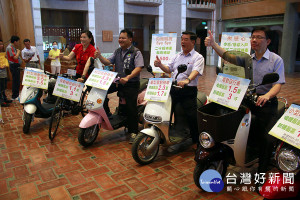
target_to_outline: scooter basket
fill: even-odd
[[[206,132],[211,135],[215,142],[220,142],[231,139],[234,139],[238,127],[245,113],[245,109],[243,107],[238,109],[237,111],[212,102],[201,107],[197,110],[197,114],[198,126],[199,133]]]

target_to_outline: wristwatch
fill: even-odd
[[[82,75],[81,78],[85,80],[86,80],[86,76],[84,75]]]
[[[189,78],[186,79],[189,81],[190,84],[191,80],[190,78]]]

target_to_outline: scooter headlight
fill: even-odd
[[[292,172],[298,169],[299,165],[299,158],[292,150],[282,149],[278,154],[277,158],[277,162],[280,169],[285,172]]]
[[[85,102],[86,107],[88,110],[92,110],[92,109],[94,106],[94,102],[89,100],[86,100],[86,104]]]
[[[206,132],[202,132],[199,136],[199,141],[202,146],[202,147],[206,148],[210,148],[214,146],[215,143],[212,137],[207,133]]]
[[[37,95],[38,91],[39,90],[35,90],[27,97],[26,101],[28,101],[32,99]]]

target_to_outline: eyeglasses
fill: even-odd
[[[249,37],[251,41],[252,40],[257,39],[262,40],[260,39],[265,39],[267,37],[263,37],[259,35],[257,36],[253,36]]]

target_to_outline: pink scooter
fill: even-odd
[[[99,130],[102,126],[102,128],[108,130],[114,130],[123,127],[127,128],[126,125],[126,121],[127,117],[125,111],[125,98],[118,94],[119,98],[119,104],[115,112],[112,116],[108,117],[103,107],[104,101],[108,91],[96,88],[92,88],[90,92],[86,101],[86,108],[90,111],[82,120],[79,126],[80,130],[78,136],[78,140],[81,145],[85,147],[92,145],[96,139],[98,135]],[[144,99],[145,94],[147,85],[149,78],[144,78],[140,80],[140,85],[137,103],[138,107],[138,111],[139,121],[142,125],[143,121],[143,113],[147,102]]]

